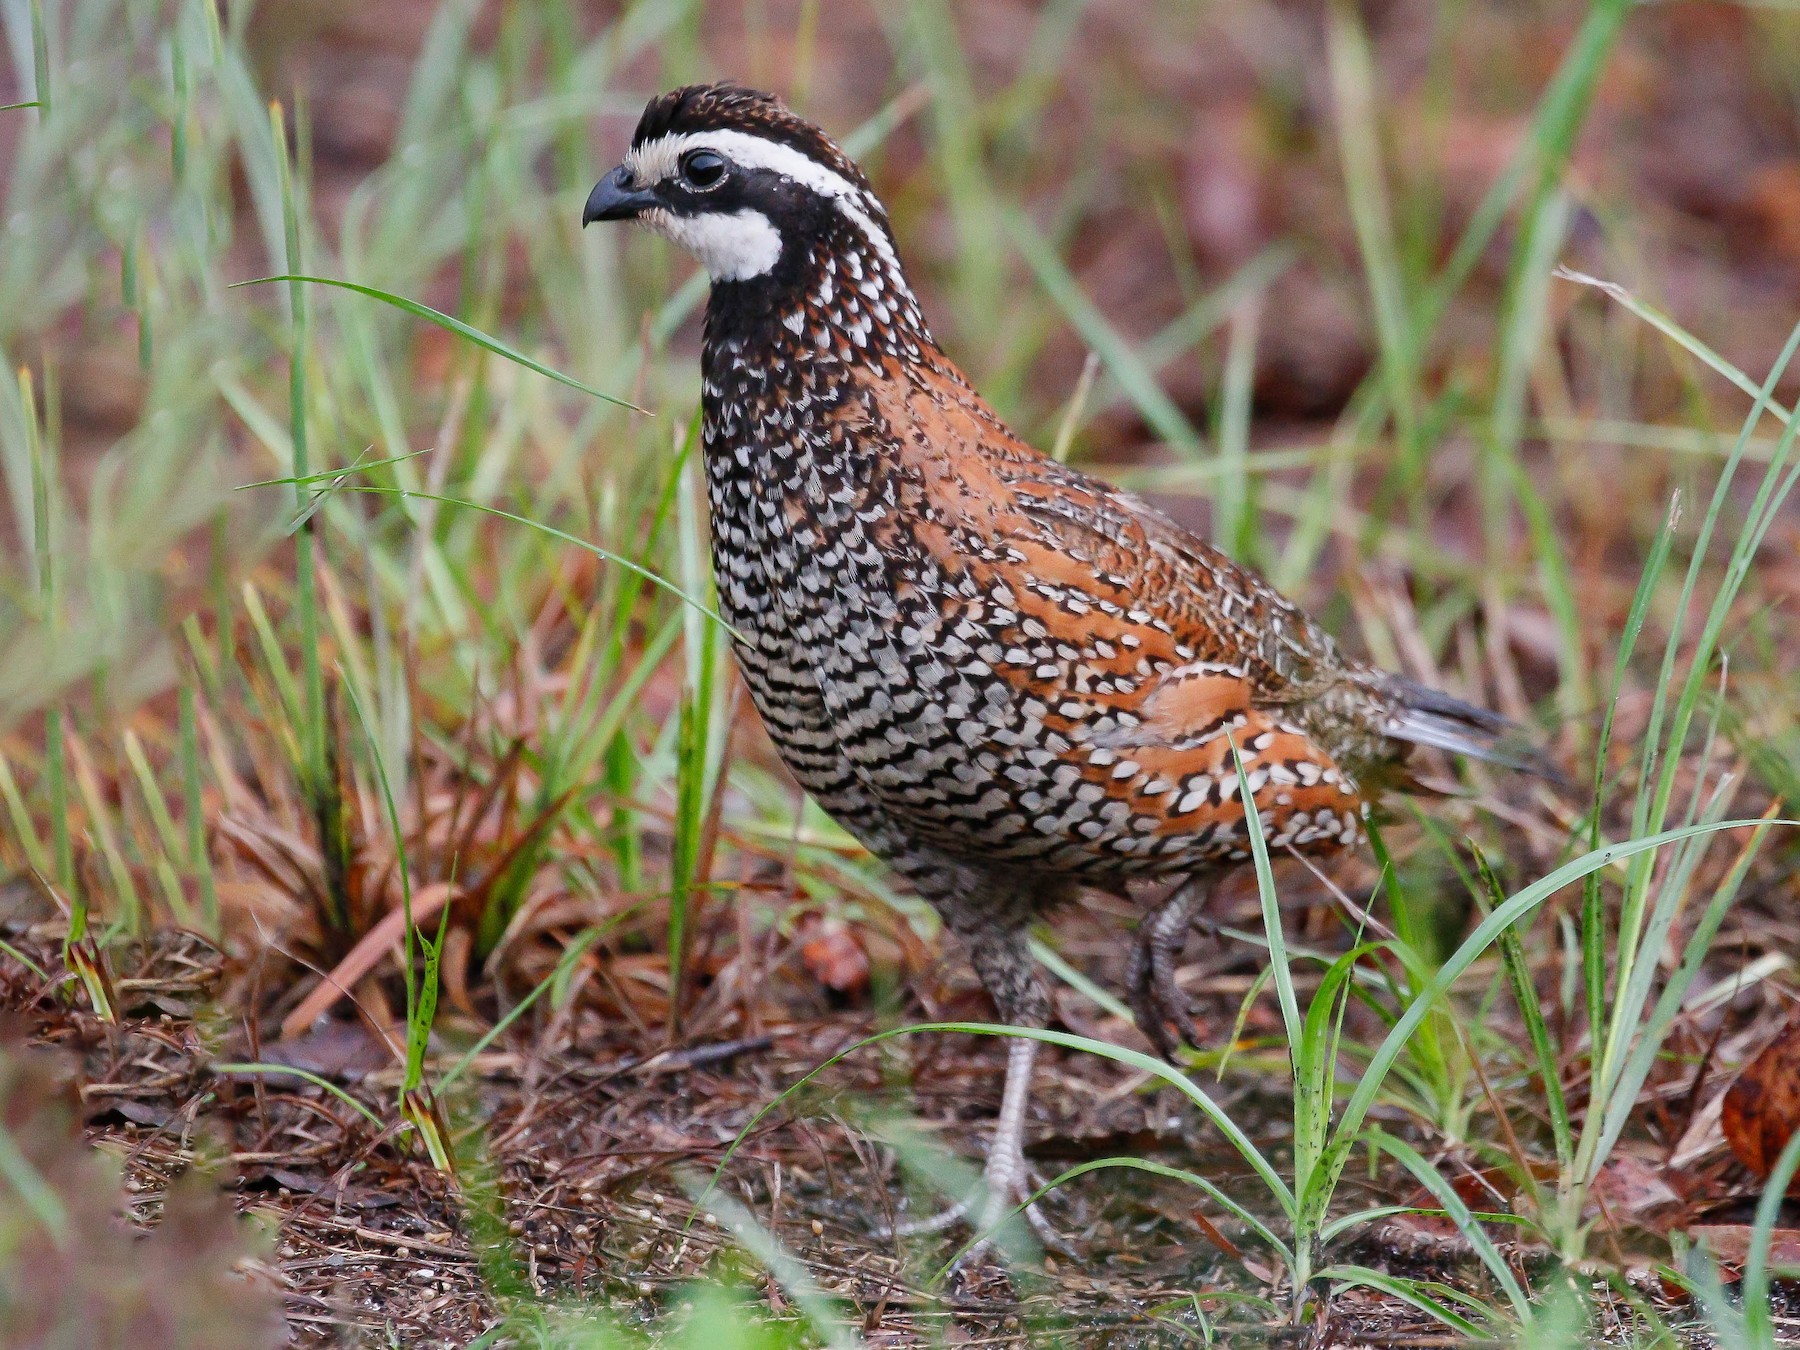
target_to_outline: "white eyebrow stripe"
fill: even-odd
[[[735,130],[720,130],[666,135],[629,151],[624,161],[636,181],[646,184],[658,182],[677,173],[680,159],[688,150],[703,147],[717,151],[744,168],[772,170],[833,200],[841,212],[859,228],[886,263],[898,272],[899,264],[886,230],[875,220],[865,205],[865,193],[853,182],[785,143]]]

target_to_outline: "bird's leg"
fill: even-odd
[[[999,1228],[1014,1205],[1024,1205],[1023,1214],[1045,1246],[1067,1253],[1068,1244],[1051,1226],[1031,1200],[1035,1190],[1032,1171],[1023,1154],[1023,1143],[1033,1068],[1039,1043],[1035,1039],[1020,1037],[1009,1042],[1007,1071],[1000,1110],[983,1175],[984,1202],[974,1225],[979,1243],[962,1259],[969,1260],[978,1254]]]
[[[1176,969],[1196,908],[1207,892],[1202,882],[1191,878],[1182,882],[1141,924],[1138,941],[1128,964],[1127,982],[1138,1026],[1165,1058],[1174,1061],[1181,1044],[1196,1045],[1200,1036],[1187,998],[1175,982]]]
[[[1028,1200],[1034,1191],[1031,1169],[1023,1154],[1023,1142],[1037,1042],[1029,1037],[1010,1040],[1002,1101],[979,1187],[959,1202],[927,1218],[891,1227],[885,1235],[909,1236],[939,1232],[966,1218],[982,1239],[978,1251],[1006,1217],[1009,1209]],[[1025,1208],[1026,1217],[1047,1245],[1061,1248],[1066,1245],[1032,1204]]]
[[[1002,1101],[979,1189],[938,1214],[887,1230],[886,1235],[912,1235],[943,1231],[960,1220],[970,1221],[978,1241],[958,1259],[961,1265],[981,1255],[1012,1208],[1023,1204],[1025,1217],[1044,1245],[1066,1252],[1069,1246],[1030,1202],[1035,1187],[1022,1149],[1038,1041],[1023,1037],[1010,1040]],[[1048,1021],[1049,1001],[1036,979],[1022,927],[958,923],[957,927],[968,945],[977,974],[995,1002],[1002,1021],[1014,1026],[1041,1027]]]

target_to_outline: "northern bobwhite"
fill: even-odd
[[[886,212],[861,171],[823,132],[769,95],[732,85],[679,88],[648,103],[624,160],[592,190],[582,222],[634,219],[693,253],[711,276],[702,354],[704,447],[720,613],[741,635],[735,652],[752,697],[789,768],[821,805],[930,901],[962,940],[1003,1021],[1038,1028],[1049,1014],[1024,938],[1031,919],[1084,885],[1119,890],[1136,877],[1175,877],[1181,884],[1142,924],[1129,979],[1140,1026],[1165,1053],[1194,1030],[1173,969],[1206,878],[1250,856],[1234,744],[1270,847],[1324,854],[1356,841],[1367,794],[1418,744],[1513,765],[1500,717],[1344,656],[1328,633],[1259,578],[1130,495],[1046,457],[1014,437],[935,342],[902,268]],[[1011,1041],[1000,1113],[985,1172],[983,1230],[1028,1192],[1021,1142],[1036,1041]]]

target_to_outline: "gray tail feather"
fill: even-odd
[[[1386,734],[1397,741],[1432,747],[1557,781],[1563,777],[1543,753],[1523,742],[1517,725],[1502,716],[1400,676],[1385,676],[1381,688],[1397,706],[1390,719]]]

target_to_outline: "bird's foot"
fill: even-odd
[[[983,1204],[972,1224],[976,1240],[957,1257],[953,1267],[960,1268],[978,1260],[1015,1212],[1021,1213],[1044,1248],[1069,1256],[1074,1254],[1068,1240],[1054,1228],[1041,1211],[1035,1197],[1043,1182],[1028,1165],[1021,1152],[1015,1151],[1006,1157],[990,1157],[983,1179]]]
[[[1160,953],[1144,952],[1141,945],[1133,959],[1130,971],[1130,1002],[1139,1028],[1163,1058],[1174,1061],[1183,1045],[1193,1046],[1198,1043],[1199,1029],[1193,1018],[1190,1002],[1175,981],[1172,961],[1162,957]]]
[[[1143,921],[1126,973],[1130,1000],[1139,1028],[1163,1057],[1173,1062],[1182,1046],[1198,1046],[1200,1033],[1189,1000],[1176,981],[1176,968],[1185,943],[1198,893],[1193,883],[1185,883]]]
[[[974,1264],[985,1254],[1015,1211],[1021,1214],[1044,1247],[1065,1255],[1073,1255],[1069,1242],[1053,1227],[1033,1199],[1041,1182],[1020,1151],[994,1151],[989,1157],[980,1185],[963,1199],[932,1215],[880,1228],[877,1234],[883,1238],[929,1235],[945,1231],[962,1221],[974,1231],[976,1239],[957,1256],[952,1271]]]

